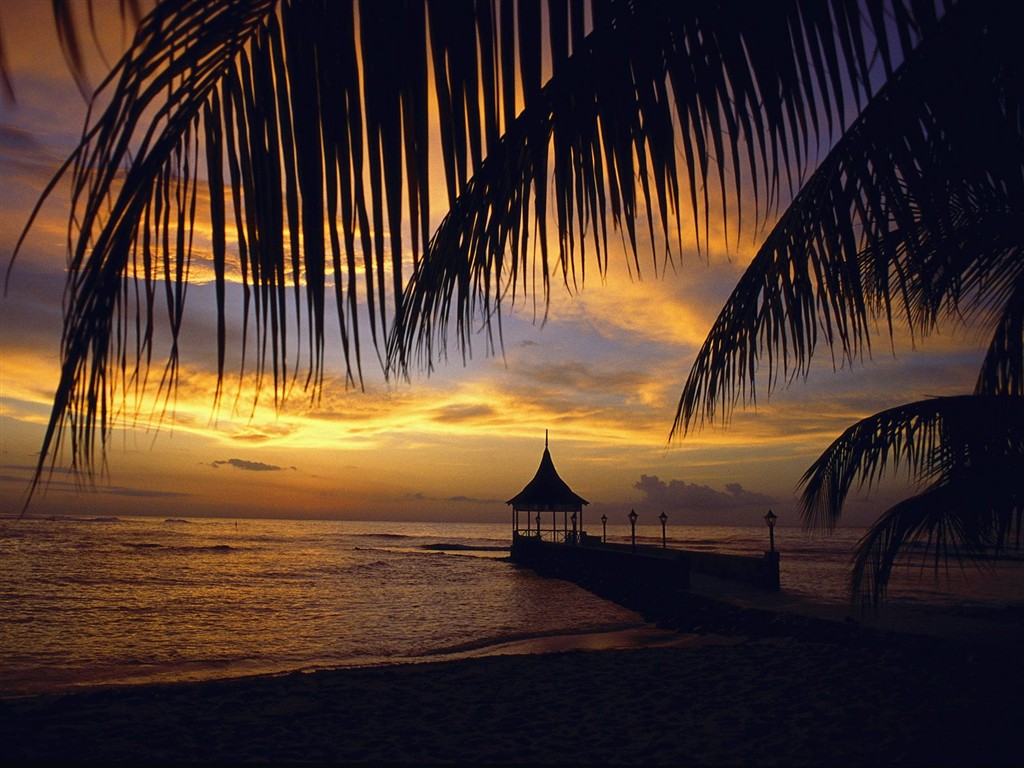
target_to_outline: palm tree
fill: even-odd
[[[1012,54],[1013,9],[966,1],[941,14],[916,0],[756,3],[601,0],[419,2],[331,2],[327,0],[162,0],[140,22],[132,45],[98,89],[80,144],[57,176],[71,176],[70,259],[61,374],[37,472],[69,441],[73,466],[89,470],[109,431],[112,404],[145,379],[153,349],[161,281],[171,339],[160,391],[173,392],[196,220],[208,219],[217,292],[219,377],[225,376],[228,268],[240,269],[244,286],[242,349],[252,332],[258,352],[253,374],[279,397],[298,376],[314,398],[322,381],[327,299],[333,294],[350,382],[361,382],[360,335],[366,325],[385,370],[406,373],[415,358],[429,366],[445,348],[451,315],[465,354],[474,320],[499,329],[502,307],[536,291],[546,303],[553,273],[570,285],[607,266],[609,228],[623,233],[639,269],[638,219],[658,246],[653,263],[670,257],[685,228],[700,245],[716,208],[741,230],[743,218],[768,221],[813,166],[818,146],[843,135],[782,215],[715,327],[683,393],[676,429],[731,405],[753,376],[756,359],[767,349],[770,372],[802,373],[815,347],[819,318],[827,341],[853,356],[867,344],[867,315],[902,313],[924,332],[947,307],[1005,312],[984,376],[1000,394],[1020,379],[1020,338],[1012,254],[1019,251],[1020,65]],[[927,61],[942,63],[942,47],[961,43],[984,53],[956,76],[987,84],[975,98],[1000,133],[968,156],[984,168],[950,191],[933,182],[929,162],[935,155],[948,173],[975,131],[916,92],[911,77],[928,86]],[[431,234],[428,147],[432,121],[441,135],[449,213]],[[554,209],[558,254],[549,253],[548,210]],[[868,157],[856,153],[861,136],[879,150]],[[898,126],[885,142],[886,104]],[[740,205],[747,187],[754,193],[754,212]],[[551,78],[544,83],[543,50],[550,51]],[[61,32],[71,51],[75,30],[65,24]],[[988,246],[958,251],[983,235]]]
[[[1021,14],[1008,6],[966,2],[952,7],[894,71],[886,67],[887,78],[781,215],[713,326],[685,384],[673,428],[673,436],[728,415],[736,403],[756,401],[758,360],[766,359],[768,392],[781,379],[788,383],[806,375],[819,339],[851,364],[869,351],[872,322],[881,318],[891,334],[900,318],[920,337],[946,321],[967,319],[993,331],[974,396],[935,399],[888,410],[853,425],[809,469],[802,480],[805,527],[834,529],[852,484],[874,482],[887,466],[905,464],[923,487],[919,493],[884,512],[859,545],[853,564],[850,595],[876,608],[884,596],[896,557],[921,538],[937,564],[951,554],[985,560],[1020,534],[1024,461],[1024,341],[1024,259],[1024,157],[1021,60],[1013,33]],[[479,301],[485,324],[507,289],[490,254],[503,251],[495,204],[480,198],[452,211],[437,233],[426,258],[412,278],[403,305],[410,317],[399,317],[397,355],[417,348],[430,361],[431,349],[442,350],[450,308],[455,305],[462,335]],[[742,117],[725,122],[727,136],[744,138]],[[511,293],[526,255],[508,267]],[[459,244],[470,241],[469,259]]]
[[[270,379],[277,398],[300,372],[314,397],[322,377],[325,312],[333,294],[350,382],[361,381],[360,335],[366,324],[379,351],[394,317],[401,337],[420,308],[404,311],[407,259],[426,276],[440,259],[472,255],[504,277],[504,258],[525,266],[531,224],[536,230],[548,290],[547,177],[554,172],[562,264],[568,281],[574,265],[574,233],[596,232],[598,269],[607,253],[607,210],[635,245],[636,218],[645,203],[650,229],[656,197],[662,231],[670,234],[669,213],[682,213],[676,147],[682,147],[696,236],[715,181],[728,205],[727,167],[736,174],[735,208],[746,177],[766,208],[776,198],[781,169],[797,174],[821,121],[838,122],[848,99],[866,97],[867,72],[859,4],[789,3],[767,12],[755,3],[741,15],[720,4],[609,0],[538,3],[528,2],[329,2],[320,0],[162,0],[141,20],[130,47],[96,91],[82,140],[42,196],[70,176],[69,263],[62,370],[39,468],[68,440],[72,465],[88,471],[107,434],[113,402],[145,380],[153,348],[161,281],[171,339],[160,392],[173,392],[197,216],[208,219],[213,235],[209,248],[217,288],[219,377],[226,361],[226,272],[238,268],[244,285],[242,350],[254,333],[256,380]],[[451,214],[436,236],[429,237],[429,119],[440,131]],[[60,34],[74,69],[80,45],[66,3],[57,2]],[[495,216],[474,221],[462,242],[451,243],[449,221],[486,206]],[[899,36],[909,46],[915,25],[934,23],[901,7],[894,17]],[[542,50],[550,50],[553,78],[544,85]],[[884,24],[882,2],[870,3],[872,24]],[[676,141],[672,118],[681,122],[686,140]],[[791,36],[804,46],[767,44]]]
[[[882,317],[891,333],[896,316],[921,338],[945,322],[974,322],[992,334],[973,395],[939,398],[902,405],[865,418],[845,431],[806,472],[802,480],[802,515],[806,527],[834,529],[852,485],[874,483],[886,470],[887,461],[913,472],[920,492],[885,511],[858,545],[851,578],[851,593],[876,607],[884,596],[896,558],[916,541],[923,541],[922,558],[966,555],[983,563],[1013,541],[1019,546],[1024,496],[1024,200],[1024,62],[1010,33],[1020,18],[1019,11],[1001,5],[958,4],[882,88],[817,169],[769,235],[720,314],[694,364],[679,403],[674,429],[684,431],[717,416],[726,418],[734,402],[755,397],[755,361],[767,358],[769,388],[780,376],[789,382],[805,374],[819,338],[851,364],[870,349],[869,322]]]

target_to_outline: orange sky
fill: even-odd
[[[965,333],[937,336],[917,351],[902,342],[894,355],[882,336],[875,341],[875,359],[852,371],[833,372],[829,356],[820,353],[810,378],[737,415],[727,429],[708,428],[671,446],[666,444],[679,393],[698,347],[756,246],[751,236],[727,253],[719,245],[705,262],[687,247],[672,271],[631,281],[621,257],[604,284],[595,277],[575,296],[556,290],[544,328],[526,303],[505,321],[505,357],[487,357],[483,337],[475,339],[476,356],[464,365],[456,355],[432,375],[388,384],[372,362],[365,363],[365,391],[345,387],[340,345],[331,347],[322,401],[314,408],[298,386],[282,410],[263,405],[251,414],[248,392],[212,411],[215,346],[209,343],[214,289],[200,281],[189,290],[190,322],[177,400],[156,426],[153,397],[127,406],[131,418],[119,420],[107,452],[107,473],[90,492],[79,489],[67,473],[59,470],[29,510],[33,514],[129,514],[503,521],[509,517],[503,501],[516,494],[535,472],[548,428],[555,465],[572,488],[592,502],[587,515],[669,514],[669,523],[757,523],[770,505],[784,524],[797,523],[794,489],[805,468],[849,423],[883,408],[927,396],[971,392],[985,340]],[[45,208],[14,268],[0,312],[0,514],[17,514],[40,445],[58,372],[67,201],[59,195]],[[17,103],[3,102],[0,139],[0,246],[5,266],[32,204],[80,131],[86,111],[57,49],[47,3],[0,0],[0,28],[15,82]],[[852,501],[844,522],[863,525],[893,496],[880,491]],[[238,383],[230,378],[226,390],[233,395]],[[115,56],[116,34],[107,56]]]

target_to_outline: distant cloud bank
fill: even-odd
[[[258,472],[273,471],[283,471],[287,469],[295,470],[295,467],[283,467],[265,463],[250,461],[236,458],[232,458],[227,460],[216,460],[210,464],[215,468],[226,465],[240,470]]]
[[[777,499],[769,495],[746,490],[738,483],[726,484],[724,492],[707,486],[676,479],[665,482],[654,476],[642,475],[634,487],[642,492],[648,505],[670,511],[689,512],[721,512],[745,510],[777,503]]]

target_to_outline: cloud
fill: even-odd
[[[103,493],[121,496],[143,498],[174,498],[187,497],[192,495],[188,493],[165,491],[150,490],[122,487],[115,487],[111,488],[102,488]]]
[[[218,468],[223,465],[227,465],[240,470],[257,472],[272,471],[282,471],[288,469],[295,470],[297,467],[285,467],[235,458],[225,460],[217,460],[210,463],[214,468]]]
[[[777,503],[777,499],[769,495],[746,490],[738,483],[730,483],[725,486],[725,491],[719,491],[707,486],[676,479],[665,482],[654,476],[649,476],[644,474],[634,486],[645,495],[645,502],[649,505],[670,511],[694,512],[722,512],[748,509]]]
[[[409,492],[402,497],[406,500],[411,501],[444,502],[459,504],[489,505],[504,504],[504,500],[493,498],[476,498],[463,495],[456,495],[441,497],[426,494],[422,492]]]
[[[67,468],[54,467],[45,471],[40,489],[43,494],[72,494],[80,496],[84,493],[95,497],[114,496],[144,499],[179,498],[189,497],[193,495],[187,492],[167,491],[126,486],[96,486],[85,483],[80,472]],[[28,480],[24,477],[11,474],[2,474],[0,478],[0,485],[5,485],[28,488]],[[15,465],[7,468],[11,470],[24,470],[34,473],[36,467],[27,465]],[[74,479],[57,479],[56,475],[64,475]]]
[[[463,495],[448,496],[444,500],[449,502],[458,503],[483,504],[493,505],[494,504],[504,504],[504,501],[494,498],[476,498]]]
[[[640,370],[624,368],[612,368],[608,369],[579,360],[561,360],[539,363],[524,361],[515,374],[527,384],[527,389],[537,390],[540,386],[556,391],[569,390],[577,396],[585,395],[607,397],[609,393],[618,395],[618,393],[631,394],[648,382],[646,374]]]
[[[296,430],[292,425],[276,424],[272,426],[266,425],[255,426],[250,425],[232,434],[231,439],[235,441],[247,443],[264,443],[278,440],[292,434]],[[280,469],[278,466],[273,468]]]
[[[487,419],[497,415],[496,409],[489,405],[474,403],[453,403],[436,409],[431,416],[432,420],[444,423],[461,422],[475,423],[481,419]]]
[[[7,163],[16,162],[37,167],[42,164],[41,158],[45,158],[51,165],[56,156],[50,149],[42,146],[31,132],[5,123],[0,123],[0,145]],[[48,164],[46,167],[53,173]]]

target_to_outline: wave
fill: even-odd
[[[366,563],[361,563],[348,566],[344,566],[338,569],[339,572],[345,572],[349,573],[369,570],[372,571],[392,568],[391,564],[382,560],[377,560]]]
[[[485,638],[478,639],[443,647],[430,649],[414,654],[413,658],[440,656],[463,653],[513,643],[548,638],[566,636],[582,636],[636,629],[645,625],[641,623],[618,623],[586,628],[564,628],[535,632],[525,632],[511,633]]]
[[[138,543],[123,543],[122,546],[129,549],[142,550],[161,550],[167,552],[177,553],[198,552],[222,552],[233,551],[237,548],[224,544],[201,546],[172,546],[150,542],[140,542]]]
[[[87,518],[65,515],[56,515],[45,518],[50,521],[69,522],[96,523],[116,523],[123,522],[119,517],[97,517]]]
[[[509,545],[501,546],[463,544],[439,542],[435,543],[419,545],[419,549],[434,551],[483,551],[488,552],[509,551]]]

